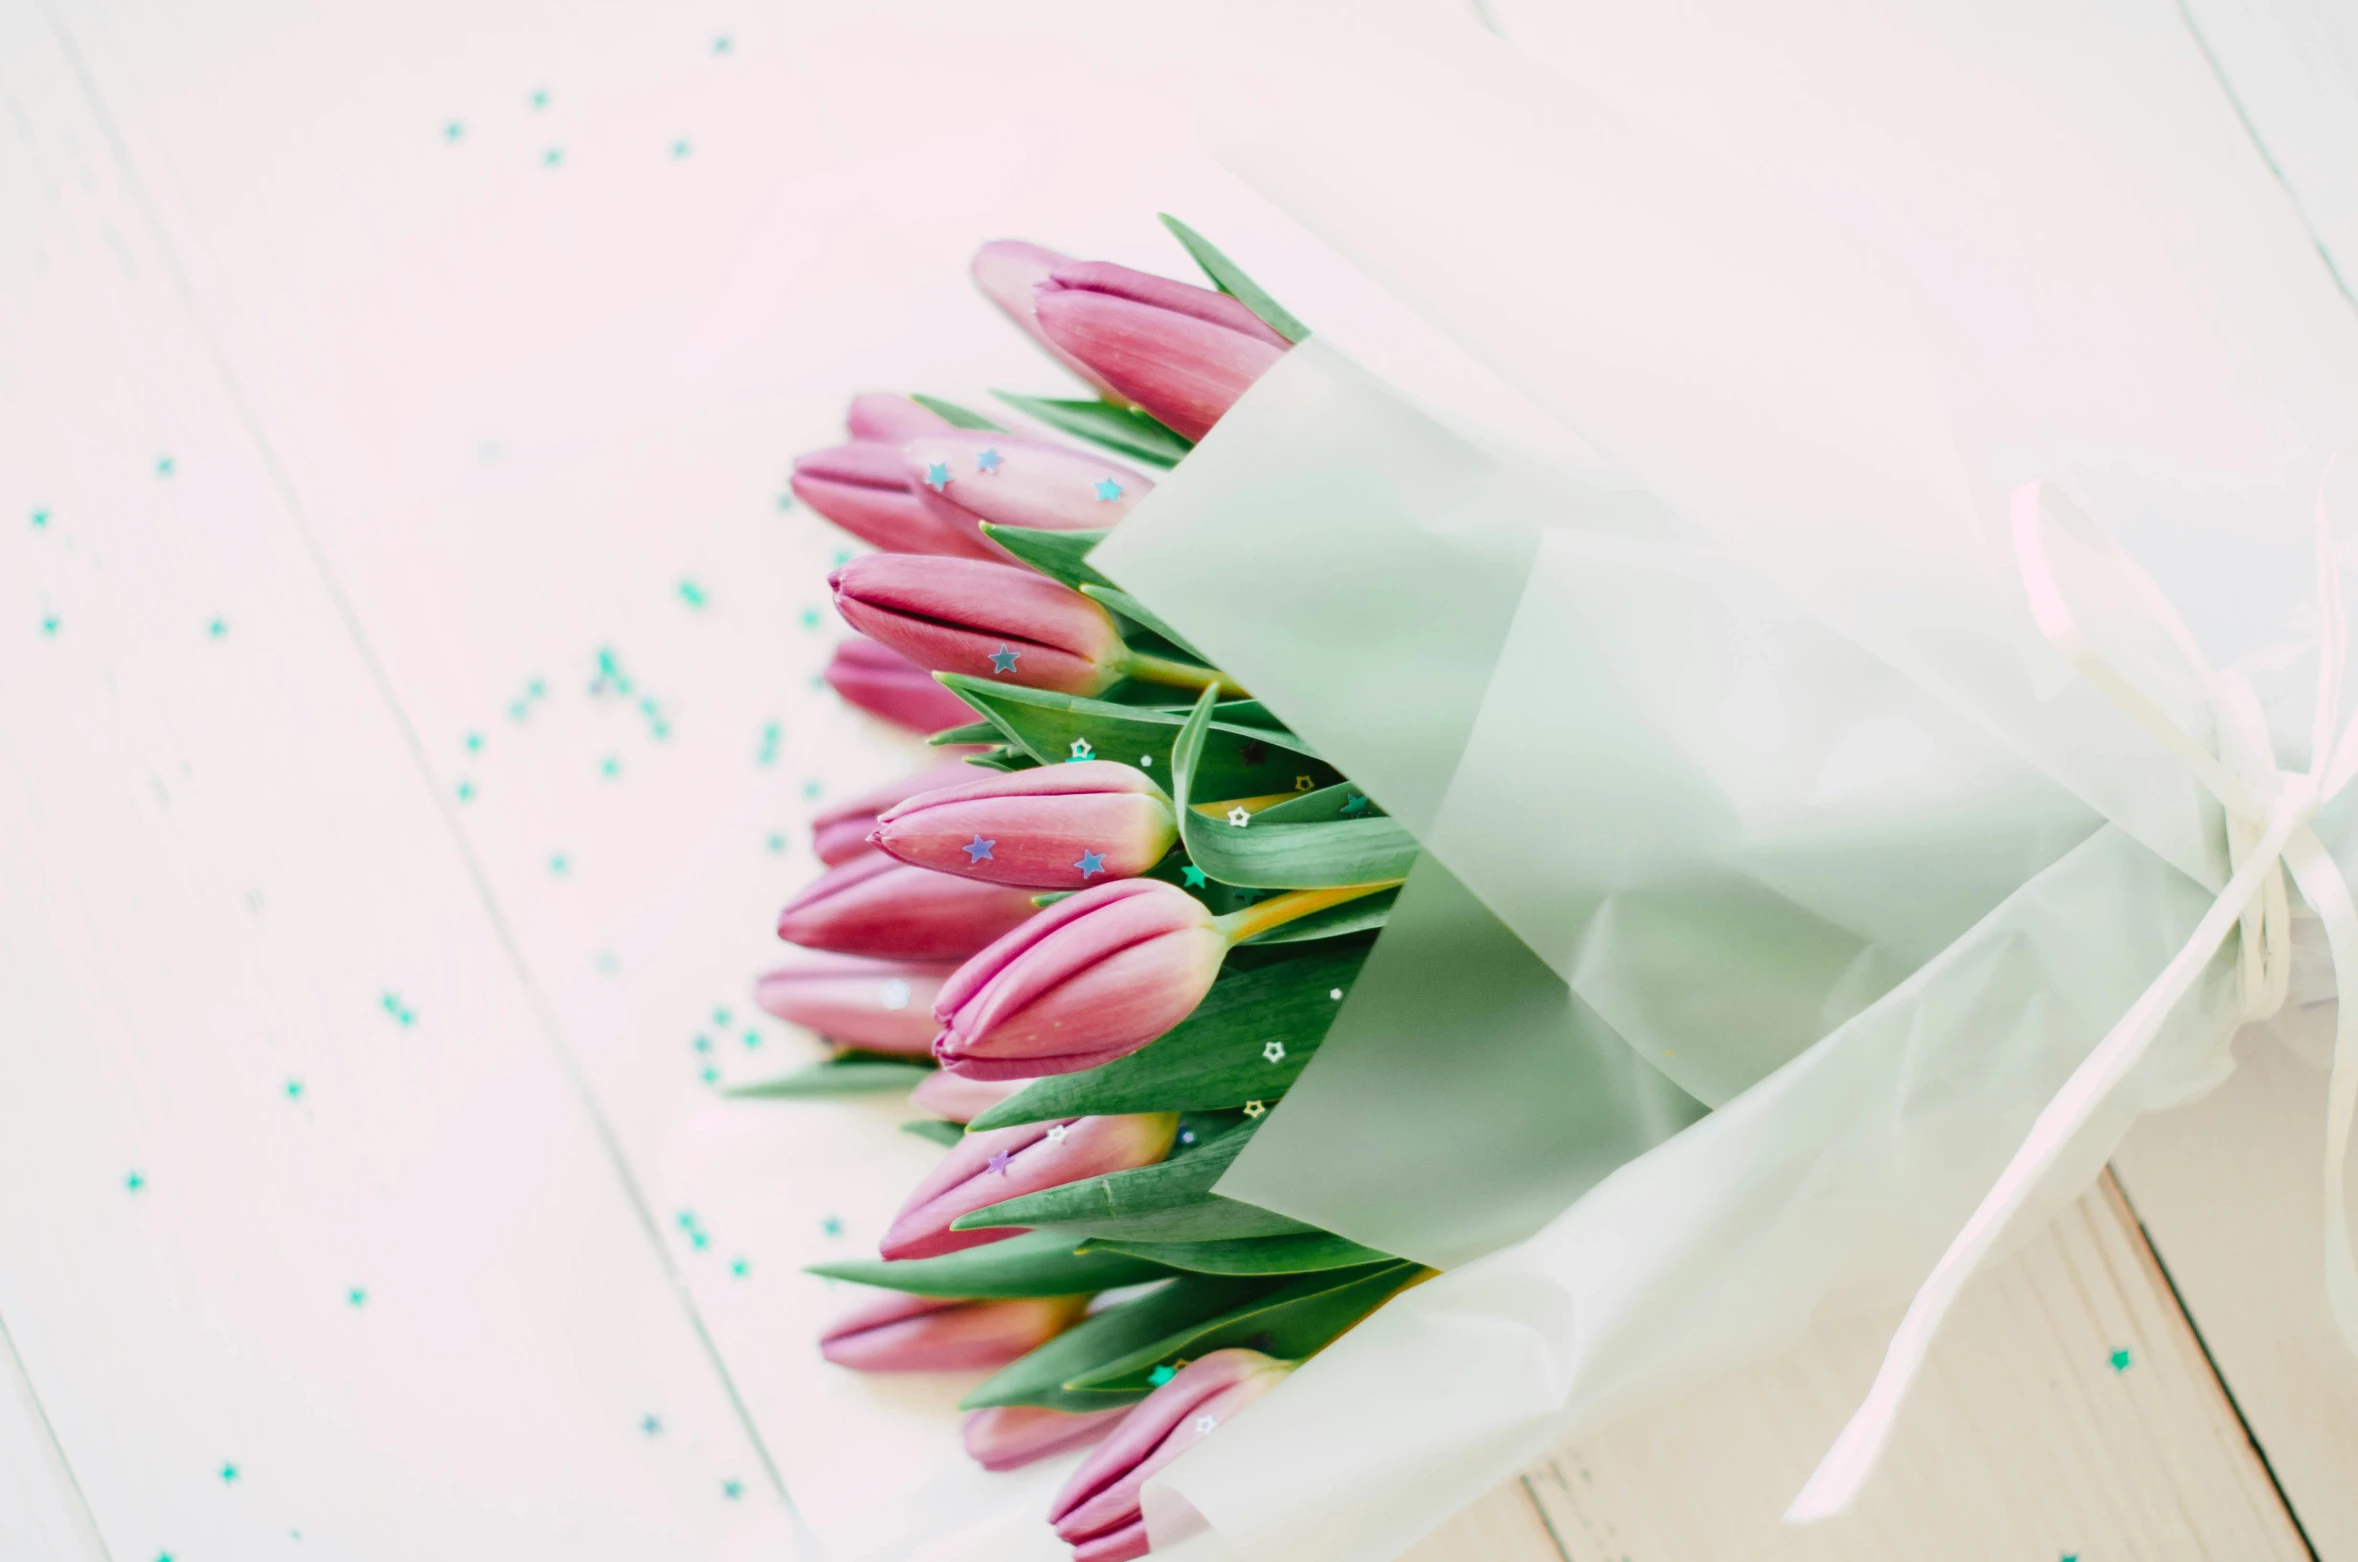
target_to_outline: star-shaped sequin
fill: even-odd
[[[1264,1114],[1267,1109],[1264,1103],[1256,1100],[1246,1102],[1242,1109],[1248,1117],[1256,1119]]]
[[[1204,1415],[1196,1418],[1193,1424],[1195,1431],[1200,1435],[1208,1434],[1217,1428],[1219,1423],[1216,1417],[1209,1415]]]
[[[1012,1157],[1006,1152],[999,1152],[988,1158],[987,1169],[1004,1177],[1009,1175]]]
[[[1103,854],[1096,851],[1085,850],[1081,856],[1073,865],[1080,873],[1084,880],[1105,872]]]
[[[1070,746],[1068,762],[1084,762],[1094,759],[1093,747],[1085,737],[1074,739]]]
[[[880,1006],[889,1011],[906,1010],[913,994],[908,983],[900,978],[892,978],[883,983],[879,995]]]
[[[933,462],[926,466],[923,480],[927,486],[938,493],[944,491],[951,480],[951,474],[947,462]]]
[[[1232,808],[1225,817],[1232,826],[1241,828],[1249,825],[1251,815],[1241,804]]]
[[[1286,1055],[1284,1046],[1281,1041],[1271,1040],[1264,1045],[1263,1054],[1266,1061],[1273,1064],[1281,1062]]]
[[[1191,888],[1205,888],[1208,881],[1205,871],[1191,864],[1183,867],[1181,871],[1184,884]]]
[[[1112,502],[1119,500],[1124,491],[1123,486],[1118,482],[1110,478],[1098,480],[1094,485],[1094,492],[1099,501]]]
[[[1003,458],[995,448],[987,448],[977,453],[975,461],[977,471],[987,474],[995,474],[1003,462]]]
[[[1150,1371],[1149,1380],[1151,1385],[1158,1388],[1167,1383],[1176,1375],[1176,1368],[1166,1364],[1157,1366]]]
[[[1063,1144],[1069,1133],[1069,1128],[1067,1124],[1058,1123],[1048,1126],[1045,1136],[1048,1143]]]
[[[1341,811],[1344,815],[1357,815],[1365,812],[1369,805],[1369,800],[1364,794],[1352,793],[1348,795]]]
[[[981,837],[978,832],[969,843],[960,849],[968,855],[970,867],[982,862],[994,860],[995,839]]]
[[[1002,674],[1010,673],[1016,669],[1020,651],[1002,644],[989,658],[995,673]]]

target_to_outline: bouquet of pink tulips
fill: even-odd
[[[1090,550],[1177,460],[1304,331],[1213,248],[1172,222],[1219,292],[1007,241],[984,246],[973,264],[982,291],[1099,394],[1095,400],[1004,399],[1082,446],[1013,430],[933,398],[866,395],[851,404],[850,443],[800,459],[792,486],[806,504],[874,548],[830,577],[838,609],[854,630],[827,675],[847,700],[968,755],[832,809],[814,824],[825,872],[785,906],[777,932],[810,954],[760,980],[762,1006],[831,1040],[838,1054],[781,1087],[792,1094],[907,1083],[946,1155],[905,1201],[873,1260],[820,1265],[818,1273],[880,1289],[820,1340],[827,1359],[864,1372],[996,1369],[967,1398],[966,1449],[988,1469],[1005,1469],[1102,1439],[1046,1516],[1084,1562],[1145,1555],[1144,1481],[1427,1270],[1212,1190],[1319,1044],[1418,849],[1411,835],[1168,626],[1087,563]]]

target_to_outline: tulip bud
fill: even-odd
[[[936,1069],[927,1074],[910,1093],[909,1102],[911,1106],[951,1122],[963,1125],[980,1116],[983,1112],[1026,1087],[1026,1080],[977,1081]]]
[[[870,790],[834,806],[816,816],[812,824],[814,850],[823,864],[832,866],[861,853],[875,828],[878,814],[897,803],[922,793],[954,786],[985,773],[960,761],[949,759],[915,774]]]
[[[878,815],[873,843],[900,861],[946,873],[1038,889],[1070,889],[1139,875],[1159,863],[1177,839],[1177,821],[1164,795],[1143,772],[1111,761],[1082,761],[980,776],[908,797]]]
[[[984,1301],[892,1294],[860,1307],[831,1326],[820,1338],[821,1355],[834,1364],[868,1372],[941,1372],[997,1369],[1029,1353],[1077,1322],[1087,1309],[1087,1296]]]
[[[1215,1351],[1187,1365],[1138,1405],[1077,1470],[1056,1498],[1048,1516],[1060,1539],[1074,1547],[1074,1562],[1124,1562],[1150,1552],[1139,1496],[1145,1483],[1189,1448],[1278,1385],[1292,1368],[1257,1351],[1233,1348]]]
[[[973,1411],[964,1422],[964,1443],[967,1453],[987,1471],[1002,1472],[1087,1445],[1103,1437],[1130,1412],[1128,1406],[1093,1412],[1067,1412],[1036,1406],[1002,1406]]]
[[[885,1260],[932,1257],[1013,1237],[1024,1228],[952,1231],[951,1221],[987,1206],[1076,1181],[1162,1161],[1176,1139],[1176,1113],[1087,1117],[1016,1125],[964,1136],[910,1195],[878,1247]]]
[[[846,701],[878,717],[918,733],[929,734],[965,724],[976,718],[971,708],[898,651],[862,636],[840,643],[823,677]]]
[[[945,963],[928,965],[835,955],[814,957],[762,976],[756,986],[756,1003],[770,1014],[812,1030],[838,1045],[870,1051],[928,1057],[935,1030],[929,1009],[954,966]]]
[[[943,1027],[934,1054],[946,1070],[978,1079],[1028,1078],[1093,1068],[1140,1048],[1183,1020],[1208,992],[1220,968],[1230,938],[1205,907],[1181,889],[1156,880],[1133,879],[1087,889],[1047,908],[969,960],[945,983],[934,1012]]]
[[[980,523],[1049,530],[1100,530],[1112,527],[1155,486],[1144,475],[1099,456],[1056,443],[1008,435],[962,431],[912,440],[901,449],[906,480],[917,499],[942,527],[981,540]]]
[[[1116,391],[1189,440],[1200,440],[1251,383],[1276,362],[1290,344],[1240,303],[1226,295],[1105,262],[1078,262],[1057,266],[1037,291],[1034,308],[1041,331],[1050,343],[1084,363]]]
[[[780,914],[777,929],[780,939],[808,948],[893,961],[934,962],[963,960],[1034,915],[1032,899],[1026,892],[909,867],[881,854],[867,854],[832,868],[793,897]]]
[[[1047,338],[1041,329],[1035,311],[1035,290],[1060,266],[1074,264],[1070,256],[1022,241],[1002,240],[982,245],[971,263],[971,273],[980,290],[1039,345],[1108,400],[1122,400],[1114,388],[1082,362]]]
[[[881,554],[854,559],[829,577],[839,611],[848,623],[929,670],[960,672],[1034,688],[1083,695],[1098,693],[1122,678],[1130,659],[1109,614],[1093,599],[1027,568],[962,559]]]
[[[954,429],[949,420],[924,407],[910,397],[895,393],[864,393],[854,397],[847,412],[847,429],[853,441],[882,443],[897,446],[909,440]]]
[[[945,514],[929,506],[908,477],[906,462],[897,447],[879,443],[849,443],[797,457],[789,484],[794,494],[811,508],[857,538],[889,552],[1001,559],[1005,556],[954,510]]]

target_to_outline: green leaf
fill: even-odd
[[[1119,1253],[1152,1260],[1178,1270],[1228,1275],[1312,1273],[1385,1261],[1392,1256],[1330,1233],[1316,1233],[1225,1241],[1182,1243],[1146,1243],[1109,1239],[1091,1239],[1080,1249],[1084,1254]]]
[[[1005,431],[1002,426],[981,415],[954,403],[924,394],[912,394],[910,399],[920,406],[962,429],[994,431]]]
[[[1214,665],[1174,629],[1154,614],[1135,598],[1109,585],[1085,583],[1078,588],[1085,594],[1099,601],[1116,613],[1131,620],[1160,637],[1189,658],[1207,667]]]
[[[1192,443],[1146,413],[1091,399],[1049,399],[993,390],[992,395],[1013,408],[1055,428],[1130,457],[1164,468],[1172,467],[1193,448]]]
[[[933,1258],[904,1260],[850,1259],[808,1266],[811,1274],[919,1295],[987,1299],[1074,1295],[1145,1283],[1168,1277],[1172,1268],[1125,1253],[1078,1253],[1075,1239],[1056,1233],[1033,1233]]]
[[[1328,939],[1379,929],[1384,926],[1400,891],[1394,887],[1313,913],[1246,939],[1240,947],[1260,947]]]
[[[869,1055],[824,1060],[778,1079],[725,1089],[722,1093],[730,1099],[805,1098],[874,1091],[911,1089],[934,1071],[930,1065]]]
[[[1172,232],[1220,291],[1234,297],[1289,343],[1300,343],[1311,334],[1308,328],[1290,314],[1212,244],[1182,222],[1167,214],[1159,214],[1163,224]]]
[[[1038,762],[1029,754],[1005,745],[1001,745],[983,753],[968,756],[967,762],[983,769],[1005,773],[1036,767]]]
[[[938,732],[928,737],[925,741],[931,746],[966,746],[982,744],[997,745],[1002,740],[999,730],[989,722],[976,722]]]
[[[1421,1266],[1405,1261],[1392,1261],[1368,1267],[1313,1274],[1247,1300],[1218,1317],[1195,1322],[1072,1377],[1065,1386],[1072,1390],[1130,1390],[1153,1387],[1153,1370],[1233,1347],[1251,1348],[1283,1360],[1304,1359],[1342,1334],[1422,1272]]]
[[[957,1144],[964,1137],[965,1129],[959,1124],[938,1119],[920,1119],[903,1122],[899,1125],[901,1131],[945,1147]]]
[[[1329,942],[1271,956],[1234,951],[1203,1002],[1178,1026],[1140,1050],[1093,1069],[1038,1079],[974,1119],[973,1130],[1065,1117],[1154,1111],[1232,1109],[1252,1100],[1275,1101],[1284,1093],[1316,1050],[1340,1005],[1330,994],[1350,988],[1373,943],[1363,938]],[[1264,1051],[1272,1041],[1284,1049],[1280,1061],[1271,1064]]]
[[[1199,1241],[1308,1232],[1317,1229],[1253,1205],[1212,1194],[1211,1188],[1251,1137],[1258,1123],[1248,1122],[1200,1145],[1194,1152],[1159,1164],[1112,1173],[1010,1199],[963,1215],[952,1222],[952,1230],[990,1229],[1007,1226],[1048,1227],[1071,1234],[1148,1241]]]
[[[1110,533],[1102,530],[1064,530],[1025,528],[983,522],[980,527],[987,537],[1036,570],[1068,586],[1080,586],[1087,583],[1110,584],[1109,579],[1085,563],[1087,554]]]
[[[1317,888],[1404,880],[1419,850],[1414,837],[1397,821],[1385,816],[1338,818],[1316,822],[1291,822],[1274,808],[1242,827],[1195,812],[1192,805],[1206,789],[1203,776],[1205,747],[1212,724],[1215,690],[1205,690],[1182,730],[1172,755],[1172,793],[1177,804],[1181,836],[1192,862],[1222,882],[1268,888]]]
[[[961,1410],[1024,1404],[1066,1408],[1094,1408],[1142,1397],[1149,1384],[1130,1389],[1093,1391],[1104,1398],[1074,1402],[1074,1396],[1093,1392],[1066,1388],[1072,1380],[1211,1323],[1282,1287],[1263,1279],[1184,1275],[1149,1294],[1099,1312],[1015,1362],[973,1390],[960,1403]]]
[[[1084,740],[1096,757],[1139,766],[1167,786],[1173,749],[1187,719],[1178,711],[1121,704],[991,682],[962,674],[943,673],[936,678],[994,724],[1011,743],[1042,763],[1060,763],[1072,757],[1074,740]],[[1214,719],[1202,735],[1194,779],[1200,792],[1219,799],[1294,791],[1305,777],[1313,790],[1341,780],[1338,772],[1308,752],[1299,739],[1277,735],[1266,728]]]

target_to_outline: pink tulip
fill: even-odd
[[[1177,839],[1176,819],[1165,796],[1145,774],[1124,764],[1085,760],[980,776],[971,771],[955,784],[911,796],[878,814],[873,840],[880,849],[901,861],[942,872],[1037,889],[1071,889],[1141,874],[1160,862]]]
[[[830,1363],[867,1372],[938,1372],[994,1370],[1027,1354],[1076,1323],[1086,1311],[1087,1296],[980,1301],[892,1294],[860,1307],[833,1324],[820,1338],[821,1353]]]
[[[854,396],[846,416],[847,429],[853,441],[874,442],[897,446],[909,440],[952,429],[955,425],[905,395],[894,393],[866,393]]]
[[[838,1045],[870,1051],[928,1057],[935,1030],[929,1009],[954,966],[874,960],[842,955],[822,955],[767,973],[756,984],[756,1002],[766,1012],[814,1031]]]
[[[967,1453],[987,1471],[1006,1471],[1095,1442],[1104,1436],[1130,1412],[1127,1406],[1095,1412],[1067,1412],[1035,1406],[1001,1406],[971,1412],[964,1423],[964,1443]]]
[[[840,643],[823,677],[846,701],[878,717],[918,733],[929,734],[966,724],[978,718],[971,708],[898,651],[862,636]]]
[[[964,1136],[916,1188],[895,1218],[878,1248],[885,1260],[936,1256],[1017,1236],[1022,1228],[951,1231],[955,1219],[995,1203],[1092,1177],[1161,1161],[1176,1140],[1176,1113],[1088,1117],[1021,1124]]]
[[[834,867],[794,896],[780,913],[777,928],[779,938],[807,948],[894,961],[933,962],[961,960],[985,947],[1035,914],[1031,896],[1022,891],[913,868],[872,852]]]
[[[980,290],[1051,355],[1108,400],[1121,401],[1114,388],[1082,362],[1047,338],[1041,329],[1035,311],[1035,290],[1060,266],[1073,264],[1071,257],[1024,241],[1004,240],[984,244],[971,262],[971,272]]]
[[[1079,262],[1056,266],[1035,294],[1035,315],[1048,342],[1084,363],[1119,393],[1189,440],[1200,440],[1251,383],[1276,362],[1290,345],[1242,304],[1226,295],[1104,262]]]
[[[854,559],[829,577],[839,611],[848,623],[929,670],[960,672],[1038,689],[1085,695],[1100,692],[1123,677],[1129,658],[1109,614],[1093,599],[1026,568],[963,559],[879,554]]]
[[[814,850],[822,863],[831,866],[861,853],[875,828],[878,814],[905,799],[977,778],[988,773],[958,760],[947,760],[912,775],[859,794],[818,814],[812,822]]]
[[[1145,475],[1094,454],[1044,440],[983,432],[962,431],[911,440],[900,449],[910,490],[941,526],[980,539],[979,523],[1048,530],[1100,530],[1112,527],[1155,486]]]
[[[1059,1537],[1074,1547],[1074,1562],[1124,1562],[1150,1552],[1139,1496],[1145,1483],[1187,1450],[1275,1387],[1291,1367],[1251,1349],[1223,1349],[1188,1364],[1130,1412],[1113,1434],[1088,1457],[1055,1499],[1048,1516]]]
[[[926,1075],[910,1093],[910,1106],[963,1126],[992,1107],[1026,1087],[1027,1080],[980,1081],[937,1070]]]
[[[1095,1067],[1142,1047],[1188,1016],[1209,990],[1220,968],[1230,937],[1202,904],[1172,884],[1133,878],[1084,890],[1049,907],[966,962],[944,985],[934,1012],[944,1028],[935,1043],[935,1057],[950,1071],[981,1079],[1038,1077]]]
[[[797,457],[789,487],[809,507],[854,536],[888,552],[1004,559],[1004,555],[979,534],[971,520],[933,508],[909,480],[903,456],[894,445],[854,442]]]

